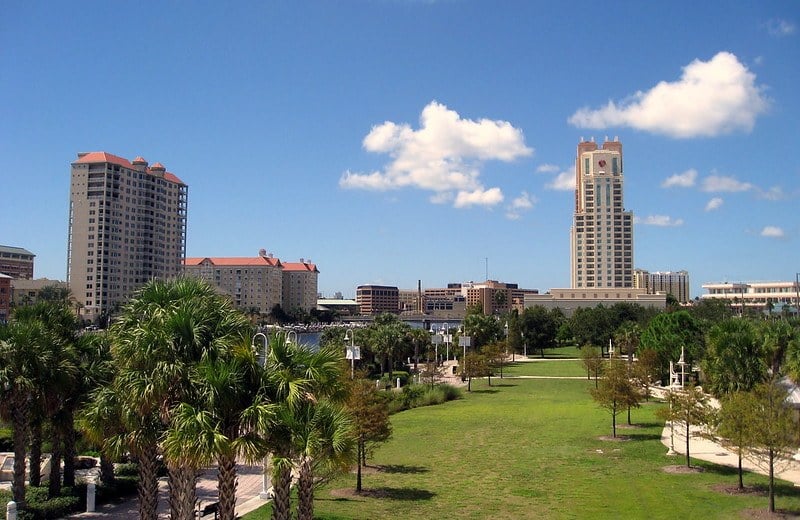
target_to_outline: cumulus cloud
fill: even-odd
[[[684,223],[682,219],[672,219],[672,217],[663,215],[652,215],[643,218],[635,217],[633,222],[636,224],[649,225],[663,227],[675,227],[680,226]]]
[[[789,36],[795,32],[796,27],[791,21],[775,18],[777,19],[772,19],[765,23],[764,26],[770,35],[778,37]]]
[[[722,206],[724,202],[722,198],[718,197],[714,197],[708,201],[705,207],[706,212],[712,211],[718,209]]]
[[[479,188],[472,191],[459,191],[455,198],[454,207],[459,208],[465,208],[476,205],[483,206],[493,206],[502,202],[504,199],[501,189],[495,188],[485,189]]]
[[[551,164],[542,164],[536,168],[536,172],[539,173],[555,173],[559,171],[560,170],[559,166]]]
[[[559,191],[568,191],[576,189],[576,185],[574,167],[571,170],[563,171],[558,174],[554,179],[545,185],[547,189]]]
[[[765,226],[762,230],[760,234],[762,237],[773,238],[783,238],[785,234],[782,228],[775,226]]]
[[[730,133],[739,130],[750,132],[758,116],[767,110],[769,102],[763,92],[765,87],[756,85],[756,76],[743,65],[733,53],[721,52],[708,61],[695,60],[683,68],[683,74],[678,80],[670,82],[663,81],[646,91],[639,91],[619,102],[609,101],[607,105],[596,109],[585,107],[574,113],[569,119],[570,123],[579,127],[601,129],[616,126],[624,126],[677,138],[707,137]]]
[[[662,182],[661,187],[665,188],[676,187],[690,187],[694,186],[698,174],[695,169],[689,169],[682,173],[675,174],[669,177]]]
[[[432,199],[438,203],[453,199],[455,207],[478,205],[490,206],[502,202],[503,196],[499,187],[486,188],[480,180],[482,162],[493,160],[508,162],[533,154],[533,149],[526,146],[522,132],[506,121],[483,119],[476,120],[464,119],[456,112],[435,101],[424,107],[420,116],[420,128],[415,130],[409,124],[398,124],[390,121],[374,126],[363,140],[363,148],[370,152],[388,154],[392,160],[380,171],[365,173],[346,171],[340,179],[339,185],[344,188],[378,190],[382,191],[410,187],[434,192]]]
[[[520,195],[520,196],[512,200],[511,204],[507,208],[506,217],[512,220],[516,220],[520,218],[523,211],[527,211],[533,208],[536,202],[538,201],[535,196],[531,196],[524,190]]]
[[[786,197],[781,187],[777,186],[774,186],[766,190],[758,189],[758,197],[762,199],[773,201],[781,200]]]
[[[712,175],[703,179],[701,190],[705,192],[741,192],[748,191],[754,188],[753,184],[739,181],[733,177],[717,175]]]

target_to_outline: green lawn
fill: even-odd
[[[546,348],[544,351],[544,358],[580,358],[580,349],[574,345],[555,348]],[[541,357],[541,351],[537,349],[528,348],[528,358],[537,358],[537,359]]]
[[[431,518],[624,518],[662,519],[689,518],[720,519],[735,518],[740,510],[751,508],[766,509],[768,500],[762,496],[730,496],[711,489],[717,483],[735,484],[735,470],[696,461],[706,471],[695,474],[669,474],[662,471],[663,466],[682,463],[682,458],[665,457],[665,448],[659,441],[662,426],[654,417],[658,404],[648,404],[633,412],[633,421],[641,427],[619,431],[631,437],[625,442],[602,441],[597,437],[610,434],[610,415],[592,402],[586,390],[594,384],[584,380],[510,379],[502,381],[493,377],[494,387],[489,388],[485,380],[473,381],[473,392],[463,400],[403,412],[392,417],[394,438],[379,449],[370,463],[384,468],[364,476],[364,488],[373,491],[373,496],[344,497],[334,491],[355,486],[355,475],[342,476],[317,492],[316,511],[320,519]],[[800,493],[788,484],[780,483],[777,507],[800,513]],[[248,520],[266,518],[266,508],[243,517]],[[766,478],[747,474],[744,482],[765,484]]]
[[[505,375],[512,375],[517,376],[521,375],[536,376],[575,377],[586,377],[586,370],[583,365],[582,361],[573,359],[555,360],[546,360],[536,360],[524,362],[519,362],[504,366],[503,371]]]

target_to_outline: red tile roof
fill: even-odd
[[[214,266],[274,266],[278,267],[283,266],[278,258],[260,257],[220,257],[184,258],[184,265],[191,266],[200,265],[204,260],[208,259]]]
[[[319,272],[315,264],[310,263],[298,262],[287,262],[282,264],[285,271],[296,271]]]
[[[87,163],[109,163],[119,165],[129,169],[135,169],[133,164],[128,160],[106,152],[89,152],[80,157],[72,164]],[[177,176],[169,172],[165,172],[164,178],[169,181],[177,184],[186,185]],[[157,162],[150,167],[147,171],[149,173],[155,169],[165,170],[165,168],[162,164]],[[137,156],[133,162],[140,162],[146,164],[146,162],[141,156]]]
[[[133,169],[131,162],[126,159],[104,152],[88,152],[72,164],[83,163],[108,163],[117,164],[126,168]]]

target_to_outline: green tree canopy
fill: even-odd
[[[762,343],[759,339],[755,326],[749,320],[738,318],[730,318],[714,325],[708,333],[706,355],[702,362],[703,372],[707,378],[706,389],[716,396],[739,391],[748,391],[768,377],[768,367],[763,355]]]
[[[660,314],[651,320],[647,327],[642,331],[640,342],[640,348],[653,350],[659,355],[660,375],[662,381],[666,381],[669,373],[669,361],[678,361],[683,346],[685,354],[685,360],[690,366],[703,358],[705,351],[704,333],[700,323],[686,310],[680,311]]]

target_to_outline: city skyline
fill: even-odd
[[[4,79],[0,86],[0,147],[7,161],[1,175],[6,212],[0,222],[0,243],[27,249],[36,255],[36,277],[66,279],[70,164],[78,153],[98,151],[161,162],[189,185],[187,256],[249,256],[262,247],[288,262],[304,258],[319,266],[319,292],[354,297],[357,284],[439,287],[448,283],[489,278],[543,291],[570,286],[570,229],[574,207],[575,147],[582,140],[618,139],[625,144],[625,208],[634,214],[634,267],[651,271],[689,271],[694,298],[704,282],[795,279],[800,223],[793,208],[800,196],[800,167],[790,153],[800,114],[800,72],[799,7],[794,3],[765,2],[754,5],[676,2],[667,6],[623,1],[599,10],[596,3],[579,2],[565,6],[534,2],[487,3],[467,1],[367,0],[337,4],[255,3],[203,6],[146,2],[124,6],[20,3],[8,6],[0,30]]]

